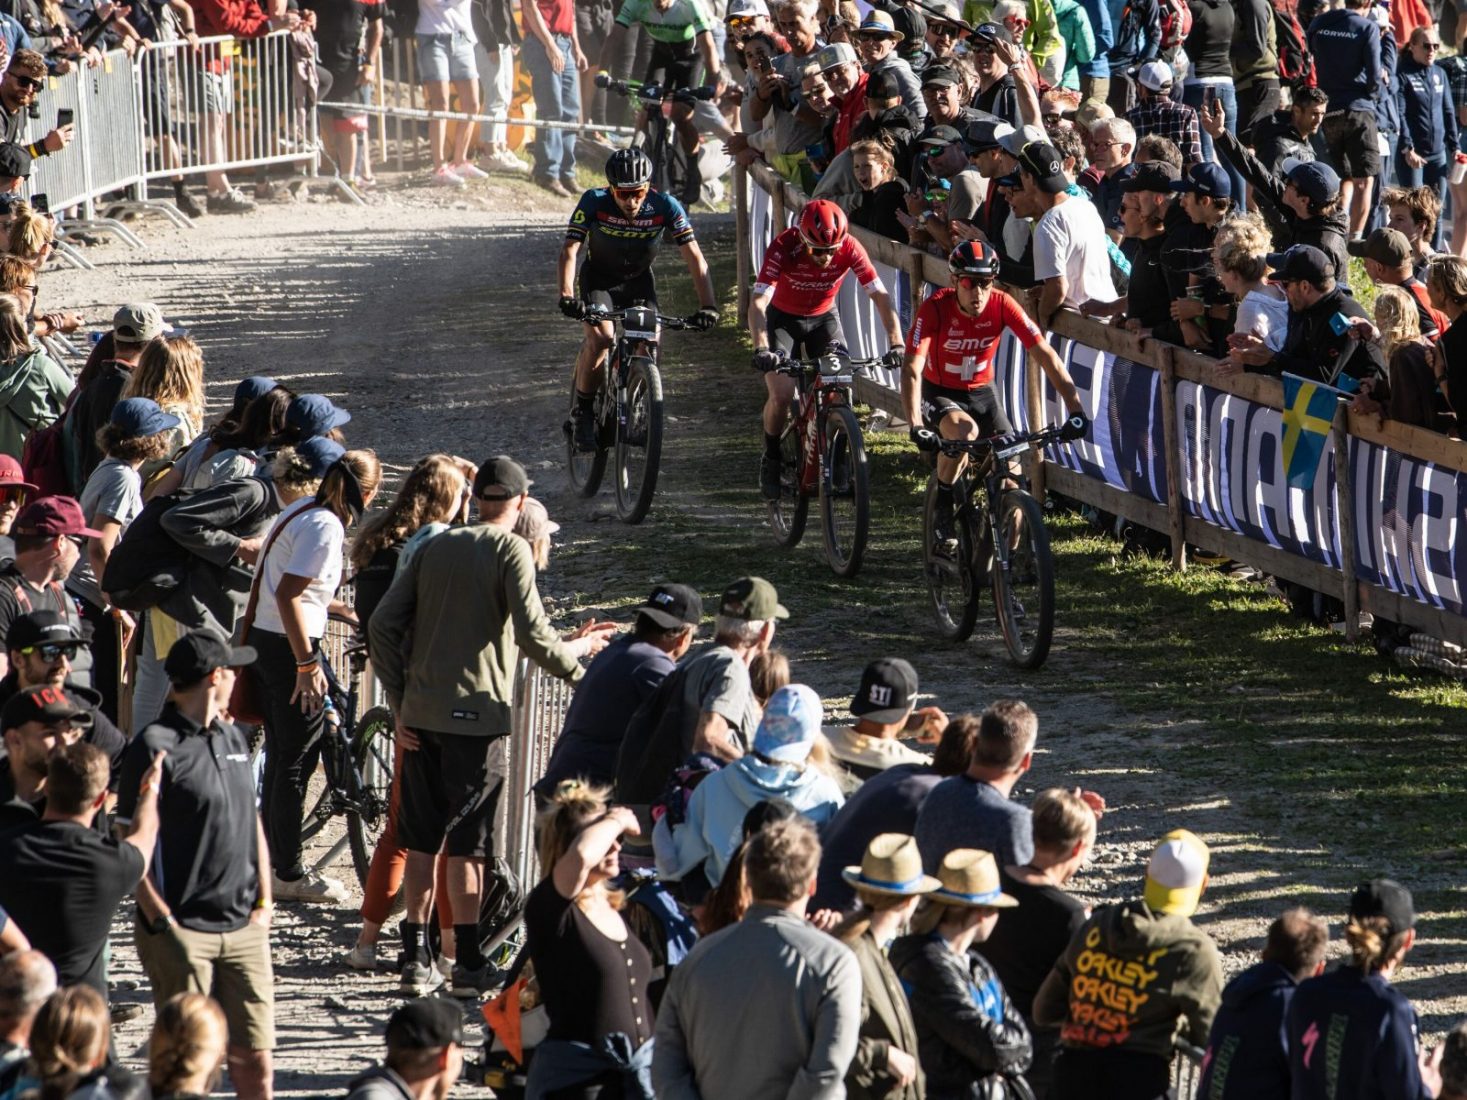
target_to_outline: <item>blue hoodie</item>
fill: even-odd
[[[1421,1080],[1418,1065],[1419,1030],[1416,1012],[1408,1000],[1379,974],[1365,974],[1356,966],[1344,966],[1299,984],[1287,1013],[1293,1100],[1427,1100],[1431,1096]]]
[[[1314,54],[1319,87],[1328,95],[1328,111],[1332,113],[1341,110],[1376,111],[1376,93],[1382,66],[1380,29],[1374,20],[1358,11],[1337,8],[1317,16],[1310,24],[1307,34],[1309,50]]]
[[[1286,1023],[1289,1005],[1297,986],[1291,974],[1275,962],[1261,962],[1238,975],[1224,988],[1221,1005],[1212,1025],[1197,1094],[1210,1100],[1289,1100],[1291,1087]]]
[[[658,872],[664,879],[679,880],[706,861],[705,871],[710,882],[716,886],[740,842],[745,814],[758,802],[783,797],[816,826],[821,828],[836,814],[844,800],[835,779],[808,763],[802,770],[790,765],[766,762],[749,753],[704,779],[695,789],[687,807],[686,818],[668,839],[664,817],[653,830]]]

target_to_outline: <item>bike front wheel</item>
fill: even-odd
[[[619,426],[615,447],[615,492],[618,516],[626,524],[640,523],[650,508],[658,477],[663,430],[663,396],[659,370],[649,358],[635,358],[628,363],[625,398],[625,425]]]
[[[960,516],[956,524],[957,546],[950,554],[937,546],[934,527],[938,479],[934,473],[929,479],[924,503],[922,532],[924,572],[940,634],[950,641],[963,641],[971,636],[976,624],[981,591],[974,569],[974,541],[971,522]]]
[[[996,543],[992,582],[997,616],[1006,647],[1014,663],[1022,668],[1033,669],[1043,664],[1051,646],[1054,616],[1054,571],[1048,534],[1038,502],[1024,490],[1011,490],[1002,496]]]
[[[801,433],[793,421],[785,430],[781,438],[780,459],[780,496],[768,502],[770,522],[776,542],[781,547],[790,548],[798,545],[803,535],[808,516],[809,500],[802,490],[801,464],[802,458]]]
[[[356,778],[360,781],[360,789],[354,792],[353,805],[347,814],[347,834],[354,869],[361,887],[365,890],[372,856],[388,821],[395,762],[396,723],[391,711],[386,706],[377,706],[367,711],[356,725],[353,736],[352,755]]]
[[[564,427],[567,451],[567,466],[570,483],[575,492],[582,497],[587,498],[594,496],[602,480],[609,452],[599,445],[595,451],[585,452],[577,450],[573,428],[577,397],[574,376],[570,388],[570,407]],[[597,394],[595,406],[599,440],[604,390]]]
[[[825,462],[820,485],[823,536],[828,563],[837,575],[850,578],[859,572],[868,536],[870,512],[869,469],[860,425],[853,410],[844,405],[830,410],[825,423]]]

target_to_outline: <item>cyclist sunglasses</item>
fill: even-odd
[[[807,249],[814,255],[824,257],[831,256],[837,251],[839,246],[819,247],[806,244]]]
[[[993,277],[986,276],[960,275],[955,278],[958,285],[970,289],[987,289],[992,287],[995,281]]]
[[[623,197],[631,197],[648,193],[650,190],[650,185],[640,185],[635,187],[612,187],[612,190],[615,195]]]
[[[74,660],[81,647],[79,643],[46,643],[22,648],[20,652],[27,654],[38,652],[46,662],[54,662],[64,654],[68,660]]]

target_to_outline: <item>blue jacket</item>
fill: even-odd
[[[1397,76],[1398,89],[1396,96],[1399,114],[1404,123],[1399,146],[1400,151],[1413,150],[1430,161],[1454,154],[1458,149],[1459,133],[1445,71],[1435,64],[1419,65],[1408,51],[1400,60]]]
[[[1337,9],[1320,14],[1310,24],[1307,35],[1309,48],[1314,55],[1319,85],[1329,98],[1328,111],[1334,112],[1342,109],[1368,111],[1375,110],[1375,95],[1381,68],[1381,39],[1379,27],[1373,19],[1348,9]]]
[[[1108,0],[1079,0],[1080,5],[1089,18],[1095,42],[1095,56],[1091,61],[1080,63],[1077,68],[1081,77],[1107,78],[1110,74],[1110,64],[1108,56],[1114,45],[1114,35]]]
[[[1114,21],[1114,44],[1109,55],[1111,73],[1122,73],[1141,64],[1155,59],[1159,56],[1161,35],[1161,9],[1157,0],[1129,0],[1122,9],[1119,19]]]
[[[1288,1011],[1288,1038],[1293,1100],[1426,1100],[1430,1096],[1421,1080],[1417,1062],[1419,1041],[1417,1016],[1408,999],[1377,974],[1366,975],[1358,967],[1346,966],[1299,984]]]
[[[1297,986],[1291,974],[1275,962],[1261,962],[1236,977],[1224,988],[1221,1005],[1212,1025],[1197,1095],[1212,1100],[1289,1100],[1291,1088],[1286,1021],[1289,1005]]]
[[[1393,32],[1388,23],[1382,24],[1378,21],[1381,37],[1381,68],[1385,75],[1384,81],[1377,86],[1376,97],[1376,111],[1378,128],[1385,135],[1391,146],[1395,146],[1396,140],[1402,129],[1402,120],[1397,97],[1398,89],[1397,67],[1398,51]]]

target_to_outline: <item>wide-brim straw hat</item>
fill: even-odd
[[[990,852],[971,849],[955,849],[945,856],[938,870],[939,888],[929,895],[931,900],[949,906],[974,908],[981,907],[1000,909],[1017,907],[1019,903],[1016,899],[1002,892],[997,862]]]
[[[931,894],[942,886],[939,880],[922,872],[921,855],[912,836],[895,833],[878,834],[868,845],[860,866],[848,866],[842,872],[843,881],[854,887],[884,895],[905,897]]]

